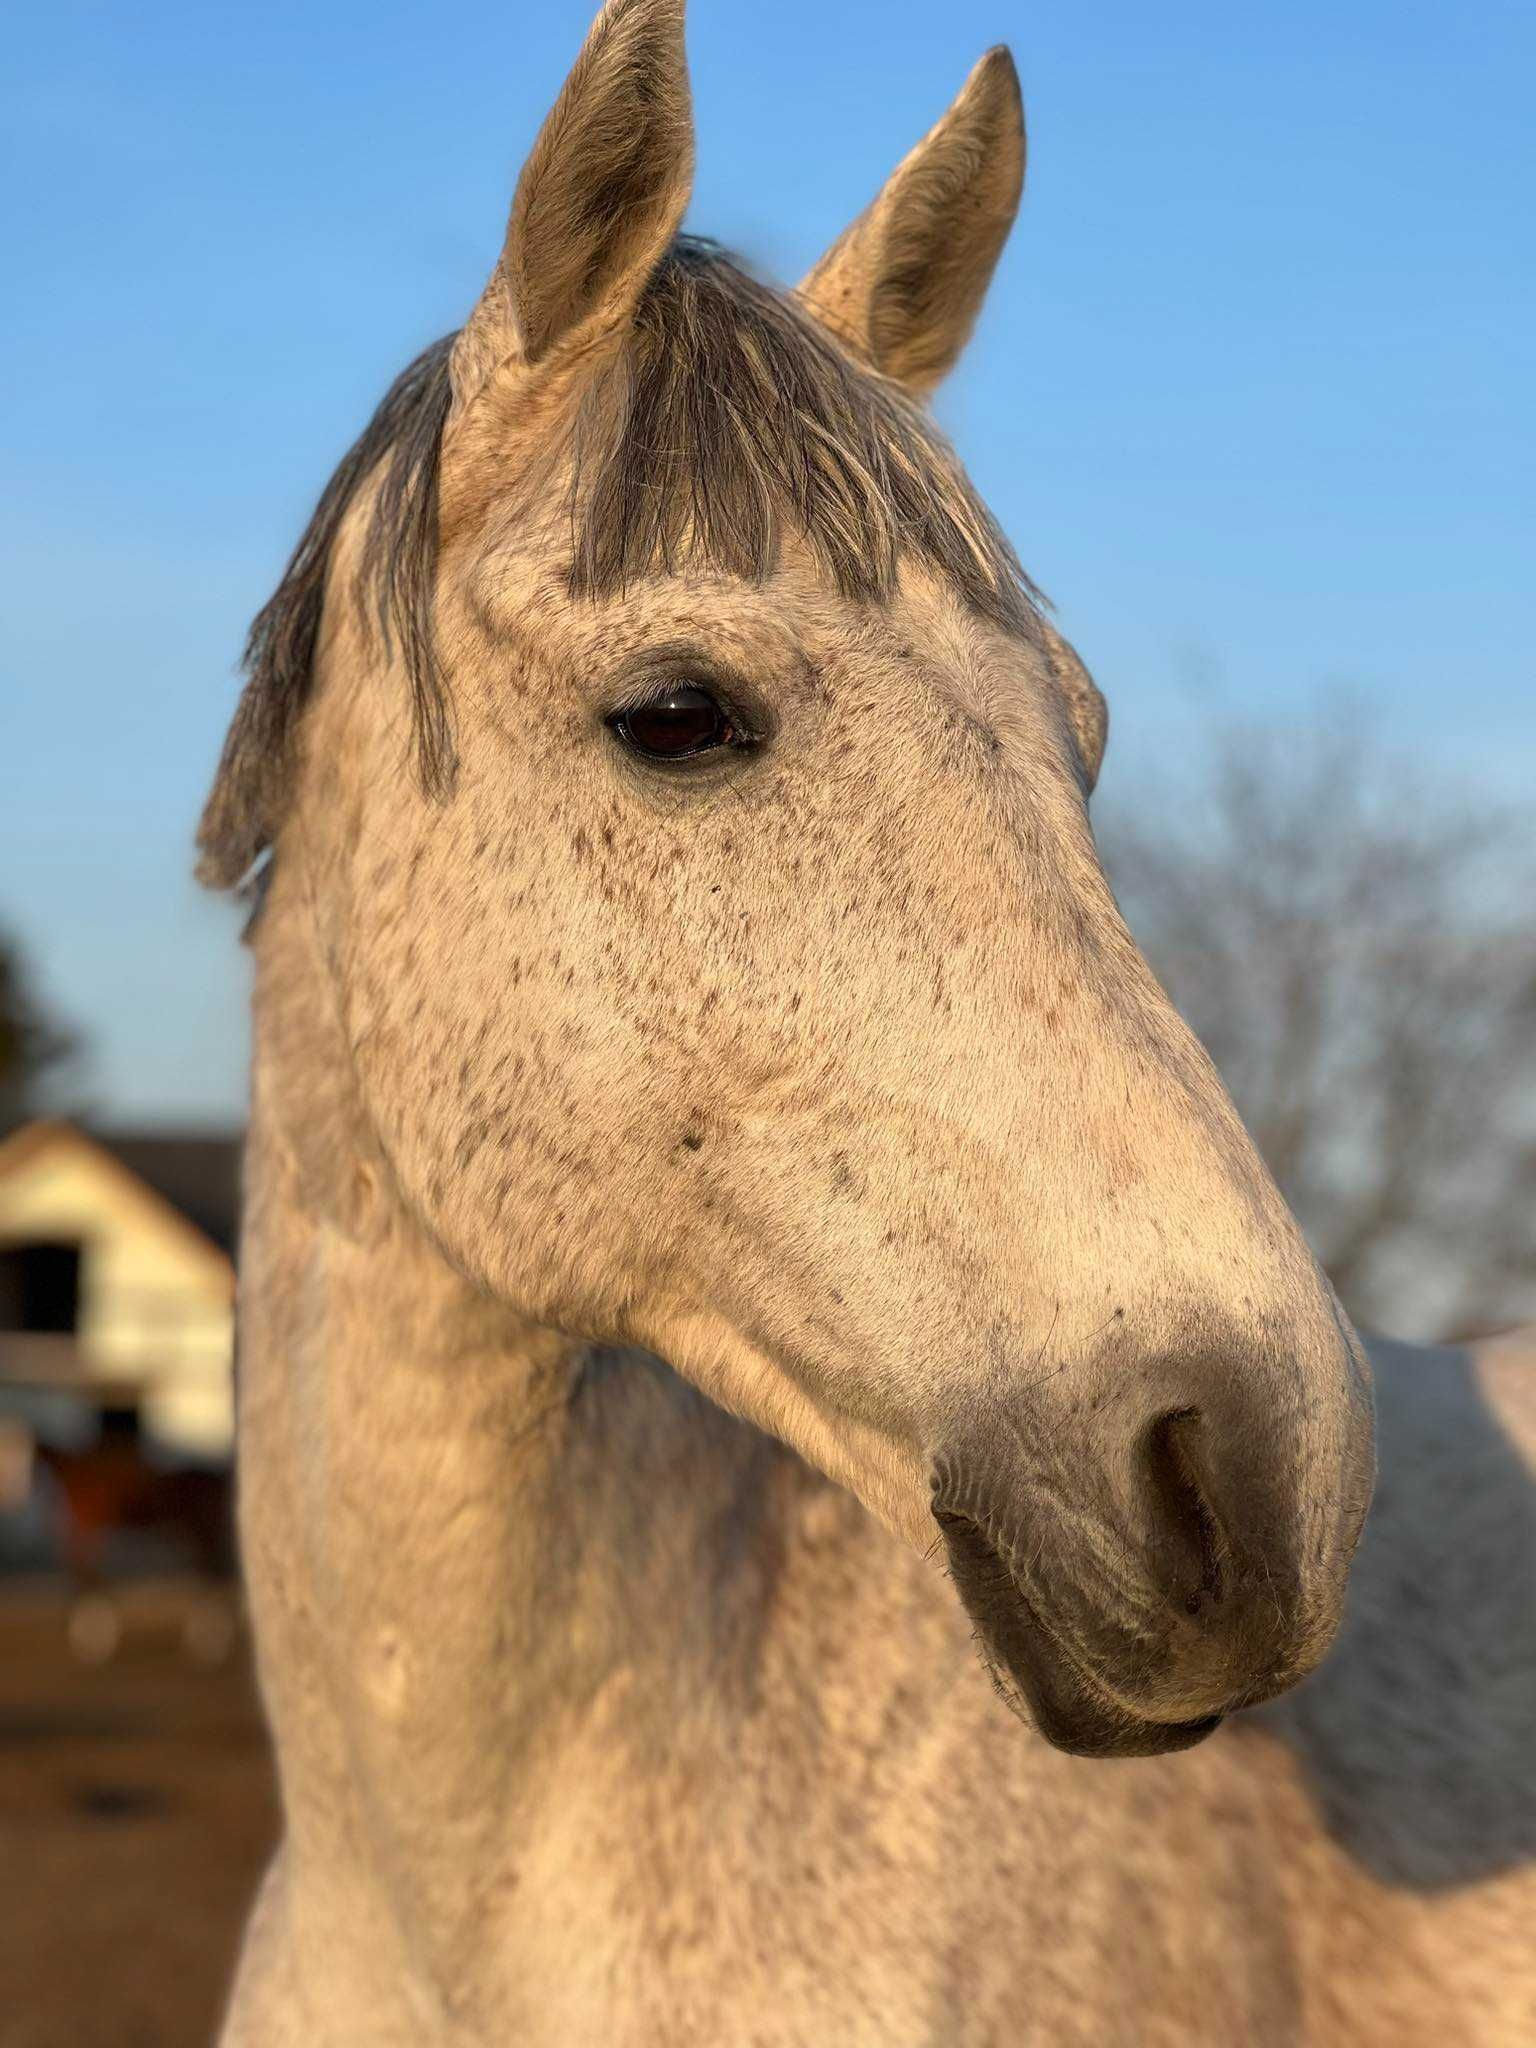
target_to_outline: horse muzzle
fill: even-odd
[[[932,1507],[955,1585],[1003,1697],[1059,1749],[1097,1757],[1159,1754],[1192,1746],[1214,1730],[1226,1714],[1275,1696],[1317,1665],[1337,1627],[1348,1565],[1364,1519],[1372,1473],[1369,1403],[1342,1411],[1347,1425],[1322,1436],[1269,1415],[1262,1420],[1191,1400],[1158,1408],[1113,1440],[1088,1429],[1076,1443],[1063,1415],[999,1418],[933,1460]],[[1140,1383],[1169,1382],[1167,1372],[1150,1371]]]

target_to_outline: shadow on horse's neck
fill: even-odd
[[[1390,1885],[1430,1894],[1477,1882],[1536,1861],[1536,1775],[1531,1768],[1531,1733],[1536,1724],[1536,1479],[1467,1351],[1428,1350],[1379,1341],[1373,1345],[1380,1472],[1373,1508],[1353,1570],[1345,1623],[1330,1658],[1302,1687],[1261,1709],[1251,1725],[1281,1735],[1300,1761],[1329,1832],[1375,1877]]]
[[[366,1486],[371,1444],[380,1454],[378,1479],[406,1520],[482,1526],[484,1545],[475,1566],[480,1601],[503,1612],[503,1629],[526,1632],[524,1669],[569,1699],[598,1687],[618,1668],[708,1666],[713,1687],[750,1688],[760,1612],[770,1599],[785,1522],[805,1496],[828,1486],[782,1445],[716,1407],[648,1353],[590,1347],[526,1325],[477,1298],[444,1266],[432,1308],[401,1302],[397,1282],[441,1261],[425,1243],[407,1248],[393,1231],[373,1254],[348,1260],[329,1314],[319,1324],[313,1369],[353,1379],[352,1463]]]

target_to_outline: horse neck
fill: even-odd
[[[358,1864],[406,1891],[396,1921],[425,1925],[419,1895],[447,1851],[492,1857],[546,1777],[564,1732],[583,1729],[622,1690],[631,1741],[664,1741],[688,1703],[707,1693],[714,1714],[749,1696],[781,1526],[816,1480],[774,1442],[723,1414],[643,1353],[606,1353],[521,1321],[460,1278],[396,1203],[357,1124],[301,892],[277,876],[258,931],[257,1036],[242,1277],[240,1395],[241,1530],[264,1686],[277,1740],[293,1856],[332,1859],[355,1838]]]

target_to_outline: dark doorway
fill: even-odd
[[[31,1334],[73,1334],[78,1322],[81,1248],[77,1242],[36,1241],[0,1246],[0,1330]]]

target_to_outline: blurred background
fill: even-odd
[[[700,150],[692,224],[785,281],[805,271],[998,39],[1018,55],[1032,127],[1029,193],[974,345],[937,411],[1111,702],[1113,739],[1094,815],[1127,916],[1210,1050],[1355,1317],[1415,1340],[1470,1335],[1536,1316],[1536,853],[1530,824],[1536,772],[1536,363],[1536,152],[1527,115],[1536,19],[1525,0],[1230,6],[879,0],[696,0],[690,31]],[[8,313],[0,338],[6,491],[0,682],[0,1974],[0,2048],[173,2048],[209,2037],[240,1916],[275,1823],[228,1545],[231,1339],[247,1023],[237,912],[191,884],[190,834],[235,695],[238,648],[330,470],[400,366],[467,313],[493,258],[518,165],[586,30],[588,0],[436,10],[395,0],[223,8],[49,3],[12,12],[3,99]]]

